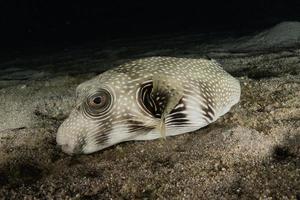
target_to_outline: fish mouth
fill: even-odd
[[[64,126],[64,122],[59,128],[57,132],[56,139],[57,149],[60,150],[69,155],[80,154],[82,154],[85,146],[86,144],[86,140],[84,136],[78,136],[81,134],[76,134],[75,130],[67,130],[69,129]]]
[[[57,143],[57,149],[60,150],[65,153],[69,155],[79,154],[83,154],[85,152],[83,152],[85,144],[85,143],[80,142],[75,145],[70,144],[66,143],[60,143],[58,140]]]
[[[65,153],[69,155],[73,155],[74,153],[73,148],[69,147],[71,146],[67,144],[57,144],[57,149],[60,150]]]

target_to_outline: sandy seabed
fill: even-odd
[[[0,65],[2,72],[0,76],[0,113],[2,117],[0,125],[0,199],[300,199],[300,47],[297,34],[293,33],[290,38],[280,32],[286,25],[291,30],[299,31],[299,23],[284,23],[263,32],[237,39],[229,38],[206,38],[200,35],[161,36],[131,40],[114,40],[106,46],[89,45],[76,47],[55,53],[24,57],[2,62]],[[75,101],[75,88],[81,82],[88,79],[105,70],[131,59],[156,55],[198,58],[208,56],[219,61],[228,72],[239,79],[242,87],[241,101],[231,111],[209,126],[194,132],[161,140],[130,142],[123,143],[93,154],[69,157],[56,148],[55,135],[58,127],[68,114]],[[273,43],[273,39],[278,37],[282,38]]]

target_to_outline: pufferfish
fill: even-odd
[[[226,72],[217,61],[210,59],[200,59],[165,57],[149,57],[128,62],[105,72],[92,79],[82,83],[76,88],[76,105],[68,117],[58,129],[56,140],[62,151],[68,154],[89,154],[119,143],[132,140],[149,140],[191,132],[206,126],[216,120],[230,110],[232,106],[239,102],[241,90],[239,81]]]

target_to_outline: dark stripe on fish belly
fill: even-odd
[[[110,128],[106,130],[106,133],[99,132],[98,134],[100,134],[96,136],[96,143],[100,145],[105,144],[109,139],[109,133],[111,132],[111,128]]]
[[[153,129],[155,128],[153,127],[148,127],[142,122],[130,119],[130,120],[127,121],[128,131],[131,132],[144,132],[146,133],[152,130]]]
[[[211,104],[212,106],[213,102],[208,100],[208,98],[203,95],[202,94],[202,99],[203,97],[204,101],[203,103],[207,106],[205,107],[206,106],[201,106],[201,108],[204,112],[205,113],[204,116],[208,118],[211,122],[212,121],[215,115],[214,111],[213,110]],[[206,119],[205,117],[204,119]]]

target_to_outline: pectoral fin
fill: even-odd
[[[153,83],[152,94],[154,97],[157,96],[161,96],[165,98],[165,103],[163,106],[160,122],[157,128],[160,132],[162,137],[166,139],[166,127],[165,123],[166,117],[176,106],[182,98],[183,96],[183,89],[182,85],[178,84],[177,80],[162,76],[158,76],[154,78]]]

